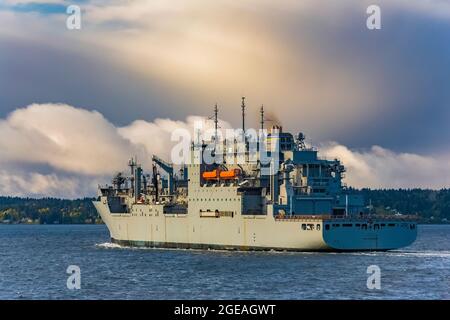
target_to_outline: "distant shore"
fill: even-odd
[[[45,224],[49,225],[58,224],[103,224],[92,203],[93,198],[72,199],[40,198],[31,198],[0,196],[0,224]],[[423,189],[363,189],[359,190],[348,188],[349,192],[363,195],[366,200],[367,210],[371,213],[378,215],[410,214],[420,216],[420,224],[450,224],[450,189],[433,190]]]

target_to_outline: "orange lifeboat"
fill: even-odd
[[[232,169],[234,170],[222,171],[220,173],[220,178],[223,179],[227,180],[229,179],[233,179],[237,178],[240,174],[240,169]]]
[[[208,180],[217,180],[219,177],[219,169],[215,169],[217,170],[209,171],[204,171],[202,175],[203,179]]]

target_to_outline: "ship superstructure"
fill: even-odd
[[[180,248],[252,250],[338,251],[359,250],[386,250],[409,246],[417,237],[417,223],[414,216],[375,216],[366,211],[363,197],[355,194],[342,183],[345,169],[338,159],[331,160],[320,158],[316,149],[306,146],[304,135],[284,132],[281,126],[275,125],[268,130],[263,139],[253,141],[245,127],[245,104],[242,100],[242,138],[240,144],[234,137],[232,142],[218,139],[217,105],[215,109],[215,132],[208,141],[198,140],[190,143],[187,162],[177,166],[154,155],[151,174],[144,174],[142,166],[133,159],[129,161],[130,175],[119,173],[114,178],[111,186],[99,187],[98,196],[94,204],[110,232],[112,241],[123,245]],[[206,153],[213,156],[216,161],[205,162],[201,156]],[[261,129],[264,129],[264,112],[261,107]]]

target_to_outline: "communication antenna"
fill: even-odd
[[[261,117],[260,120],[261,130],[264,130],[264,124],[265,120],[264,115],[264,107],[265,106],[261,105],[260,112]]]
[[[218,138],[218,128],[220,128],[218,124],[219,120],[218,119],[218,107],[217,102],[214,107],[214,115],[212,117],[208,117],[208,120],[213,120],[214,124],[215,131],[214,135],[214,139],[215,143],[217,142]]]
[[[215,143],[217,143],[218,133],[218,107],[216,102],[214,109],[214,119],[215,129],[215,133],[214,140],[215,138]]]
[[[245,101],[245,97],[242,97],[242,102],[241,106],[242,112],[242,129],[244,133],[245,136],[245,107],[246,109]]]

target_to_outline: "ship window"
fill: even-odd
[[[410,227],[411,230],[415,229],[415,225],[413,224],[411,224]]]
[[[333,227],[340,227],[340,224],[333,224]]]
[[[351,227],[354,225],[350,224],[343,224],[343,227]]]
[[[306,224],[302,224],[302,227],[301,225],[302,230],[306,230]]]
[[[318,225],[317,223],[316,228],[319,232],[321,228],[320,224],[319,223]]]
[[[356,227],[360,227],[362,225],[360,224],[355,224]]]
[[[374,227],[375,230],[379,229],[379,224],[375,224]]]
[[[330,229],[330,225],[328,224],[325,225],[325,230],[329,230]]]
[[[395,224],[388,224],[389,227],[395,227]]]
[[[367,224],[363,224],[362,227],[363,230],[367,230]]]
[[[381,225],[381,227],[385,227],[386,226],[383,222]]]

